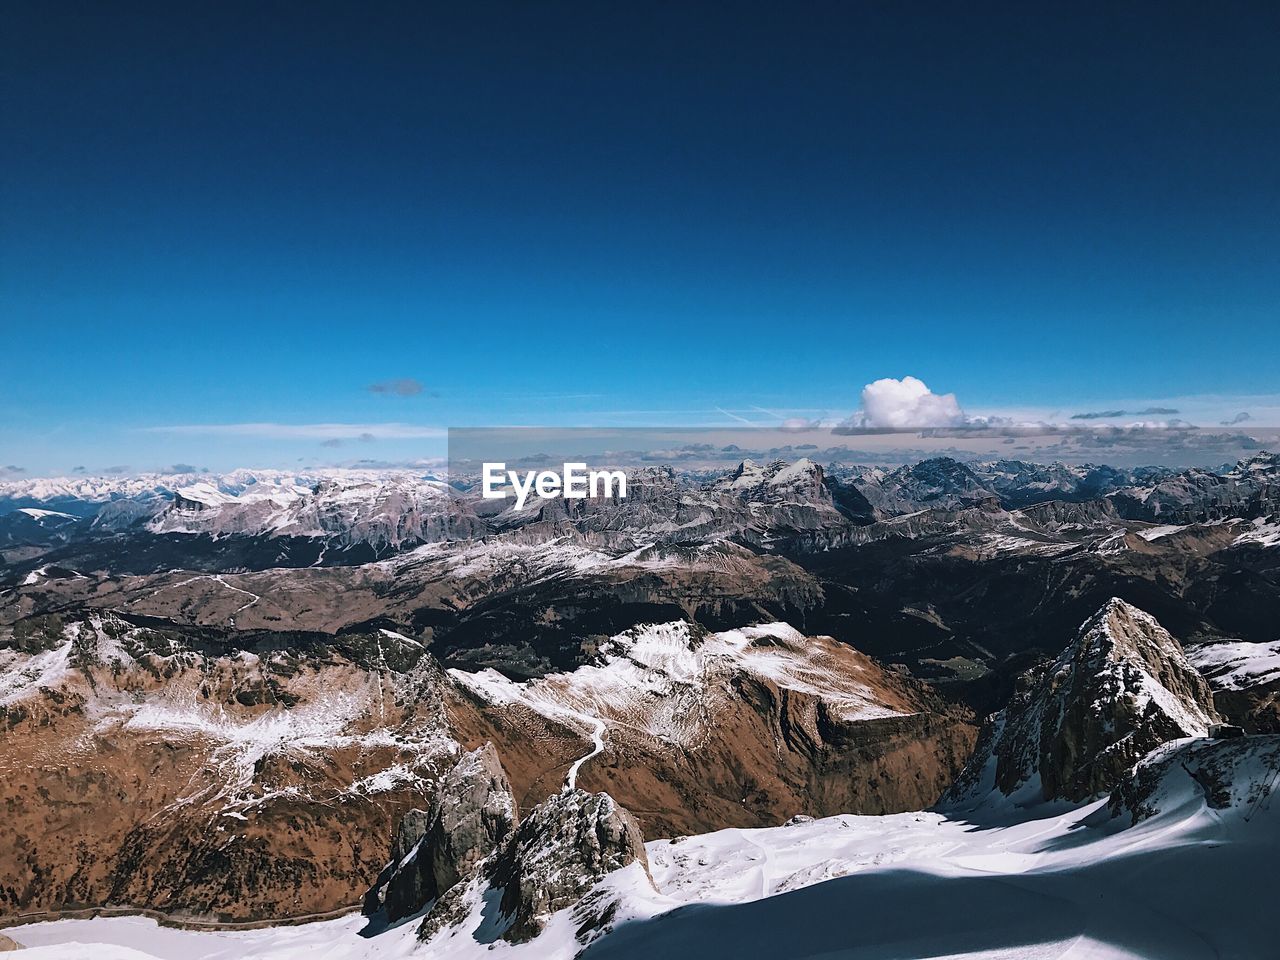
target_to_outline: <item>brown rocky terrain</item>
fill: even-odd
[[[0,804],[13,827],[0,841],[0,908],[7,917],[96,906],[137,907],[184,918],[235,921],[315,915],[352,906],[390,858],[393,833],[407,810],[430,810],[437,782],[465,747],[494,742],[522,807],[533,808],[575,774],[588,790],[606,789],[656,835],[735,825],[772,825],[796,814],[917,808],[937,796],[966,756],[973,728],[921,686],[826,638],[806,638],[782,624],[714,635],[684,621],[659,627],[665,659],[644,660],[646,629],[604,641],[586,666],[520,683],[490,671],[442,670],[421,642],[386,629],[326,638],[222,633],[95,614],[79,621],[50,616],[20,622],[0,652]],[[640,691],[639,697],[612,696],[610,689]],[[609,695],[597,702],[582,699],[591,690]],[[253,650],[235,647],[255,635]]]
[[[352,892],[385,864],[390,823],[421,796],[436,767],[452,751],[439,712],[439,672],[424,660],[418,668],[399,673],[387,663],[357,663],[354,651],[327,650],[211,655],[196,651],[181,634],[133,626],[114,617],[94,617],[86,621],[47,625],[49,634],[25,638],[44,647],[33,653],[3,652],[4,686],[0,700],[0,804],[11,827],[0,840],[0,903],[6,916],[108,904],[144,907],[183,916],[228,920],[321,913],[350,906]]]
[[[574,761],[590,749],[593,720],[603,725],[602,749],[581,771],[578,781],[585,789],[607,792],[636,815],[648,836],[671,836],[735,826],[770,826],[797,814],[823,816],[838,812],[881,813],[928,807],[944,791],[971,752],[975,731],[965,710],[944,703],[924,685],[886,670],[864,655],[826,637],[806,637],[783,624],[712,634],[681,622],[636,629],[613,639],[597,664],[515,685],[496,675],[450,673],[456,681],[448,708],[455,734],[468,746],[490,741],[497,745],[522,807],[536,803],[559,786]]]
[[[1275,458],[1261,457],[1221,475],[1179,474],[1150,505],[1134,492],[1171,475],[943,461],[837,477],[812,463],[750,465],[708,480],[652,469],[628,501],[467,514],[435,481],[314,485],[267,497],[249,477],[236,489],[177,492],[161,503],[114,499],[68,520],[14,521],[0,583],[0,805],[15,828],[0,838],[0,915],[107,905],[217,921],[279,920],[350,908],[391,860],[402,861],[429,833],[446,858],[397,888],[403,910],[468,870],[489,839],[465,850],[447,850],[439,788],[464,752],[490,744],[518,811],[532,811],[568,786],[612,797],[650,838],[781,823],[798,814],[881,813],[929,807],[946,789],[971,753],[975,732],[965,701],[987,709],[1007,703],[958,790],[991,774],[991,789],[1075,798],[1099,793],[1150,747],[1204,727],[1217,711],[1253,730],[1273,729],[1276,679],[1269,667],[1237,671],[1223,656],[1266,662],[1280,600],[1272,491]],[[1214,701],[1163,625],[1210,655]],[[1061,658],[1012,680],[1067,644]]]

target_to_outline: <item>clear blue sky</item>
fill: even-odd
[[[1066,413],[1136,398],[1280,393],[1280,8],[1273,4],[325,4],[125,4],[6,3],[0,21],[0,462],[39,472],[188,462],[217,468],[439,452],[425,428],[467,424],[713,421],[717,410],[850,413],[868,380],[912,374],[975,410],[1034,407]],[[317,430],[260,438],[150,428],[255,423],[385,425],[373,440],[323,448]],[[400,377],[425,387],[412,397],[367,388]]]

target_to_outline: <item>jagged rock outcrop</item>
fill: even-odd
[[[643,837],[634,817],[605,793],[592,794],[579,789],[566,789],[535,808],[485,868],[492,889],[502,891],[500,911],[507,924],[502,938],[514,943],[525,942],[538,935],[552,913],[575,904],[604,876],[637,861],[649,872]]]
[[[994,791],[1025,803],[1058,799],[1078,801],[1110,791],[1141,758],[1163,743],[1183,737],[1206,736],[1208,724],[1217,719],[1209,686],[1188,660],[1180,645],[1152,616],[1115,597],[1081,626],[1078,638],[1053,661],[1022,675],[1011,703],[987,723],[972,759],[944,801],[951,804],[978,801]]]
[[[635,469],[628,474],[628,496],[577,500],[550,499],[524,511],[508,510],[490,519],[494,528],[510,532],[518,529],[523,536],[545,539],[569,536],[615,551],[627,552],[656,544],[669,545],[716,542],[730,538],[757,545],[778,547],[795,542],[837,543],[852,514],[848,507],[836,501],[836,485],[828,480],[822,467],[804,458],[792,463],[777,459],[763,466],[746,459],[733,472],[703,484],[666,467]]]
[[[1119,516],[1110,500],[1099,499],[1083,502],[1057,500],[1042,502],[1023,509],[1021,513],[1024,518],[1048,530],[1058,530],[1066,526],[1091,527],[1115,524],[1119,521]]]
[[[391,922],[412,915],[473,873],[480,862],[508,837],[518,820],[518,812],[509,782],[493,744],[488,743],[463,755],[441,780],[429,811],[409,810],[401,820],[392,845],[391,875],[386,879],[382,901]]]

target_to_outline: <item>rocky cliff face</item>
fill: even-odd
[[[1216,521],[1238,517],[1251,518],[1280,513],[1280,454],[1260,453],[1223,472],[1192,469],[1161,479],[1149,488],[1116,491],[1114,498],[1126,516],[1164,523],[1184,524]]]
[[[584,945],[610,925],[618,905],[603,895],[586,897],[606,875],[638,863],[645,883],[652,887],[643,837],[634,817],[606,794],[593,794],[568,786],[533,808],[517,829],[491,850],[469,882],[455,884],[430,906],[417,932],[417,939],[446,949],[445,942],[455,937],[491,944],[501,940],[518,945],[538,937],[554,913],[574,906],[578,942]]]
[[[731,474],[706,483],[682,477],[669,467],[637,469],[630,474],[627,498],[540,501],[518,512],[512,508],[489,518],[494,529],[545,539],[572,536],[614,552],[626,552],[652,545],[713,543],[730,539],[751,544],[782,547],[796,540],[834,541],[850,521],[834,497],[835,485],[829,482],[822,467],[804,458],[792,464],[779,460],[762,465],[746,460]]]
[[[535,808],[494,857],[487,869],[490,885],[501,892],[500,908],[507,925],[502,938],[516,944],[536,937],[551,914],[577,903],[600,878],[637,861],[649,872],[643,837],[635,818],[605,793],[593,794],[577,789],[566,789]]]
[[[488,743],[462,756],[437,784],[429,811],[411,810],[402,817],[392,845],[392,860],[380,899],[391,922],[413,914],[473,873],[480,862],[505,840],[517,824],[518,814],[511,788],[493,745]]]
[[[1078,638],[1053,661],[1024,675],[1011,703],[985,726],[974,756],[948,795],[947,803],[971,802],[994,792],[1028,803],[1058,799],[1078,801],[1110,791],[1139,760],[1162,743],[1184,737],[1205,736],[1216,715],[1209,686],[1186,657],[1179,643],[1148,614],[1115,598],[1082,625]]]

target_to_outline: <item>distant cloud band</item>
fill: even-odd
[[[195,436],[225,436],[270,439],[360,440],[443,438],[448,434],[445,428],[398,423],[353,424],[345,423],[286,424],[270,422],[168,425],[144,428],[145,432]]]
[[[373,393],[399,396],[404,397],[422,395],[425,390],[424,385],[418,380],[411,378],[397,378],[378,382],[369,385],[368,390]],[[428,395],[436,395],[432,393]]]
[[[1085,412],[1072,415],[1069,419],[1078,420],[1110,419],[1127,416],[1159,416],[1176,415],[1180,412],[1177,408],[1154,406],[1135,411],[1128,411],[1123,409],[1102,411]]]

